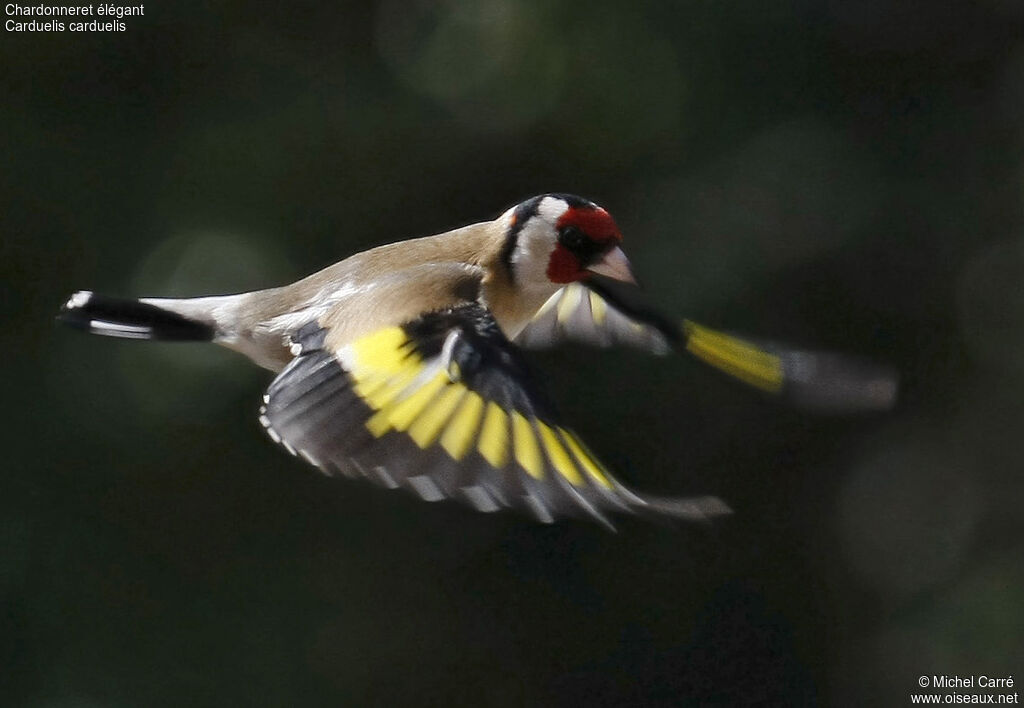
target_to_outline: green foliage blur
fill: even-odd
[[[0,269],[3,285],[4,472],[0,481],[0,705],[42,707],[384,705],[562,706],[907,705],[921,674],[1010,675],[1024,666],[1024,8],[1012,0],[949,3],[816,0],[637,2],[387,0],[377,3],[155,3],[118,33],[5,33],[0,41]],[[890,414],[828,419],[785,409],[685,359],[573,348],[536,357],[566,418],[628,482],[649,492],[719,494],[737,513],[708,528],[672,528],[621,518],[617,535],[581,522],[541,526],[513,514],[488,515],[321,477],[271,444],[255,419],[267,373],[215,347],[124,342],[81,336],[53,324],[58,307],[76,288],[121,295],[201,295],[281,285],[360,249],[491,218],[523,198],[550,190],[581,193],[611,210],[651,301],[664,311],[751,335],[859,354],[896,365],[904,377],[900,404]]]

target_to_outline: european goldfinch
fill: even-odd
[[[546,523],[563,516],[586,516],[607,524],[607,511],[651,513],[698,520],[730,511],[717,497],[664,499],[637,493],[620,483],[561,421],[520,351],[570,340],[604,346],[623,343],[661,354],[683,349],[739,380],[809,407],[854,410],[885,408],[893,402],[896,378],[886,369],[858,363],[846,357],[759,345],[688,322],[677,323],[637,304],[636,288],[617,225],[606,210],[587,200],[565,193],[532,197],[490,221],[362,252],[287,286],[234,295],[183,299],[114,299],[80,290],[62,306],[61,321],[94,334],[128,338],[212,342],[234,349],[277,374],[267,391],[259,419],[272,439],[325,473],[367,478],[390,488],[405,487],[429,501],[455,497],[484,512],[518,506]]]

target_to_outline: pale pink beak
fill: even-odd
[[[602,260],[586,268],[591,272],[611,278],[616,280],[633,284],[638,284],[632,273],[629,262],[624,253],[620,247],[615,247],[603,256]]]

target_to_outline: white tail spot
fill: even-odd
[[[65,305],[65,308],[70,309],[80,308],[85,306],[89,302],[93,295],[92,291],[78,291],[71,296]]]

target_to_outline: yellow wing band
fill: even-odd
[[[390,405],[382,408],[365,424],[372,434],[379,437],[392,428],[399,431],[406,431],[422,414],[447,381],[447,377],[443,372],[439,372],[429,382],[419,387],[409,395],[398,399]]]
[[[439,397],[408,429],[408,433],[422,450],[434,444],[465,392],[464,387],[452,385],[447,387]]]
[[[729,375],[757,388],[775,394],[781,390],[784,380],[784,374],[781,359],[777,356],[763,350],[749,342],[721,333],[687,320],[682,325],[687,336],[686,349],[697,358]]]
[[[574,434],[569,431],[562,429],[563,436],[572,454],[590,477],[601,486],[607,489],[612,489],[612,484],[602,469],[601,465],[579,440]]]
[[[355,382],[354,391],[375,409],[381,410],[397,397],[421,370],[422,360],[411,351],[411,345],[400,327],[388,327],[361,338],[350,345],[351,359],[351,374]]]
[[[495,402],[486,400],[460,382],[452,380],[447,371],[440,371],[422,381],[426,362],[417,354],[401,328],[386,328],[355,341],[348,349],[348,361],[355,391],[374,411],[365,424],[371,434],[379,438],[392,430],[407,433],[421,450],[438,443],[453,460],[460,461],[474,449],[495,469],[504,469],[512,458],[533,478],[543,481],[547,465],[573,486],[583,486],[590,480],[607,490],[613,487],[602,466],[571,432],[527,417],[516,411],[507,411]],[[559,316],[567,317],[579,303],[580,292],[566,300],[572,306],[559,309]],[[600,316],[604,315],[604,308],[598,307]]]
[[[360,338],[350,345],[355,358],[355,375],[359,375],[359,370],[371,370],[383,374],[398,374],[406,367],[408,359],[413,358],[417,364],[420,358],[410,353],[411,346],[405,333],[400,327],[387,327]]]
[[[516,460],[530,476],[540,480],[544,478],[544,468],[539,446],[530,421],[514,410],[511,415],[514,447],[514,455]]]
[[[441,445],[455,461],[461,460],[472,446],[478,428],[479,428],[484,408],[484,401],[478,394],[468,391],[460,408],[456,411],[441,437]]]
[[[545,450],[553,468],[572,485],[579,486],[583,484],[583,480],[572,460],[553,429],[543,423],[538,422],[538,428]]]
[[[509,437],[510,433],[508,417],[502,408],[492,401],[487,404],[487,410],[480,436],[478,448],[485,460],[496,469],[504,468],[508,460]]]

